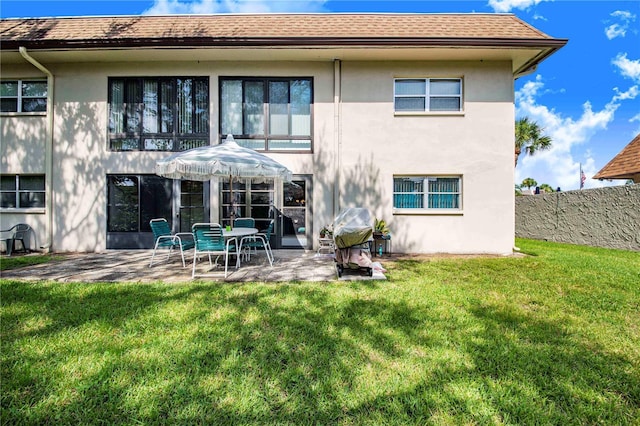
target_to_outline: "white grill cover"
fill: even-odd
[[[334,239],[337,248],[345,248],[366,243],[372,238],[373,232],[373,222],[372,217],[368,209],[362,208],[347,208],[340,212],[334,221]]]

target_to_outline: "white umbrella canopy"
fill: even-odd
[[[266,178],[281,179],[288,182],[292,180],[292,172],[285,166],[265,155],[251,149],[239,146],[234,140],[232,135],[228,135],[225,141],[220,144],[196,148],[176,153],[166,158],[156,162],[156,174],[167,178],[200,181],[205,181],[215,178]]]
[[[242,147],[236,143],[232,135],[228,135],[225,141],[217,145],[205,146],[176,153],[164,159],[157,161],[155,169],[157,175],[173,179],[181,179],[199,181],[207,181],[211,179],[228,179],[231,193],[231,221],[232,225],[235,214],[233,190],[232,183],[234,178],[251,178],[280,179],[289,183],[292,179],[292,172],[285,166],[269,157],[251,149]]]

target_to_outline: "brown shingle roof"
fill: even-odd
[[[640,134],[638,134],[625,148],[608,163],[592,178],[596,179],[633,179],[639,175],[640,175]]]
[[[0,21],[0,35],[3,50],[24,46],[32,49],[55,47],[97,47],[111,45],[128,46],[212,43],[223,45],[227,43],[243,45],[268,41],[270,43],[296,40],[301,44],[323,44],[353,42],[398,42],[402,44],[419,43],[444,43],[455,44],[456,39],[467,45],[475,41],[481,45],[503,44],[522,46],[532,45],[561,47],[567,41],[552,38],[510,14],[260,14],[230,15],[195,15],[108,17],[33,18],[21,19],[4,19]]]

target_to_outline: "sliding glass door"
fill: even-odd
[[[140,249],[153,247],[154,241],[149,222],[152,218],[163,218],[167,220],[175,232],[190,232],[193,223],[208,221],[208,183],[166,179],[156,175],[107,175],[107,227],[106,234],[107,240],[106,249]]]
[[[312,180],[311,176],[298,175],[290,182],[283,183],[283,189],[282,206],[278,231],[281,248],[302,248],[306,249],[311,248],[313,242],[311,236],[311,213],[310,209],[312,204],[310,199]]]

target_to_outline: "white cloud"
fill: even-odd
[[[617,22],[612,24],[605,28],[605,33],[608,39],[610,40],[617,37],[625,37],[627,31],[632,23],[635,21],[636,15],[635,15],[628,11],[615,11],[610,15],[622,22]]]
[[[616,93],[612,99],[612,102],[617,102],[623,100],[631,100],[636,98],[640,92],[640,90],[638,86],[632,86],[625,92],[620,92],[618,88],[614,86],[614,92]]]
[[[533,20],[537,20],[548,21],[548,19],[543,16],[536,13],[533,16]]]
[[[543,78],[539,74],[534,81],[527,82],[516,94],[516,117],[528,117],[544,129],[544,133],[552,138],[552,146],[550,150],[538,152],[533,156],[524,156],[519,160],[515,175],[515,182],[520,182],[527,177],[532,177],[540,183],[545,183],[567,190],[579,188],[579,178],[580,164],[587,178],[585,188],[614,185],[619,182],[601,182],[589,179],[600,170],[595,165],[595,160],[590,150],[576,159],[574,153],[576,147],[586,144],[598,131],[605,130],[613,120],[616,111],[622,101],[633,99],[639,95],[638,87],[634,86],[625,92],[620,92],[617,88],[610,102],[599,111],[594,111],[590,102],[584,102],[581,116],[576,119],[563,116],[552,109],[538,103],[538,99],[545,91]]]
[[[626,34],[627,27],[624,27],[618,24],[613,24],[611,25],[605,29],[605,33],[608,39],[610,40],[617,37],[624,37]]]
[[[630,12],[628,11],[614,11],[611,15],[611,16],[618,17],[623,20],[628,21],[632,21],[634,20],[636,16]]]
[[[198,14],[231,13],[259,13],[282,12],[320,12],[325,11],[324,6],[327,0],[213,0],[201,0],[191,1],[169,0],[155,0],[152,7],[143,12],[144,15]]]
[[[488,5],[493,8],[494,12],[501,13],[507,13],[514,9],[526,10],[531,7],[536,5],[543,1],[549,1],[547,0],[489,0]]]
[[[640,83],[640,59],[636,60],[629,60],[626,53],[619,53],[612,61],[613,65],[617,66],[623,76],[628,77],[639,83]]]

